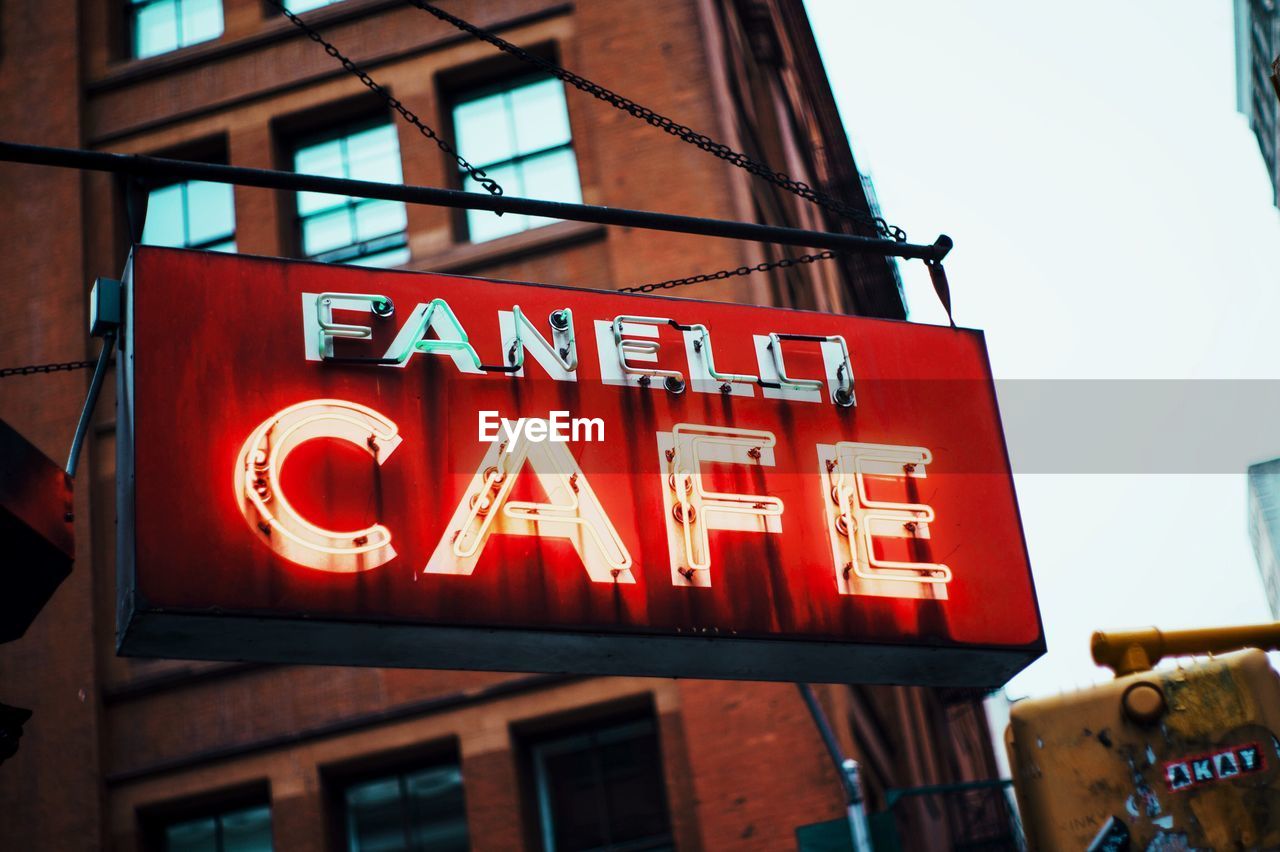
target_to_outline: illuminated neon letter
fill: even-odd
[[[523,376],[526,350],[532,354],[534,359],[548,374],[552,379],[559,381],[576,381],[578,359],[572,312],[568,307],[551,312],[549,319],[553,340],[549,342],[516,304],[511,311],[499,311],[500,334],[503,340],[511,342],[506,352],[507,363],[515,369],[514,376]]]
[[[471,575],[491,534],[502,534],[562,538],[569,540],[581,559],[591,581],[599,583],[633,583],[632,558],[573,456],[564,443],[530,439],[528,428],[538,423],[537,432],[545,436],[551,428],[546,420],[523,419],[524,428],[515,430],[517,437],[512,441],[493,441],[426,566],[423,573]],[[528,463],[551,502],[543,503],[513,501],[508,498],[524,464]]]
[[[446,301],[437,298],[428,303],[418,304],[407,318],[385,353],[381,358],[336,357],[332,341],[336,338],[369,340],[373,337],[373,327],[335,322],[331,312],[338,310],[371,313],[384,319],[391,318],[396,308],[389,297],[375,294],[343,293],[302,293],[305,352],[307,360],[355,362],[394,367],[404,367],[415,352],[446,354],[451,357],[460,373],[483,374],[482,363],[459,320]],[[429,330],[435,333],[435,338],[425,337]]]
[[[792,377],[787,374],[782,351],[784,341],[807,341],[819,343],[826,374],[826,383],[832,402],[842,407],[852,407],[856,404],[853,369],[844,337],[837,335],[827,336],[772,333],[768,335],[753,335],[764,396],[770,398],[820,403],[824,382],[817,379]]]
[[[842,594],[910,598],[946,599],[952,573],[945,564],[888,560],[875,556],[874,538],[929,539],[929,523],[935,519],[934,509],[925,503],[876,500],[869,493],[868,480],[913,482],[924,478],[932,456],[928,448],[849,442],[817,446],[824,498],[838,590]]]
[[[338,399],[315,399],[287,407],[259,424],[242,447],[235,468],[235,496],[243,516],[264,543],[287,560],[318,570],[336,573],[352,573],[373,569],[396,557],[388,529],[379,524],[351,532],[330,531],[310,523],[295,510],[280,487],[279,473],[288,455],[299,445],[311,439],[324,437],[344,440],[366,451],[381,466],[401,442],[396,424],[370,408]]]
[[[680,423],[670,432],[658,432],[659,467],[663,471],[664,517],[667,533],[673,585],[708,587],[712,585],[710,570],[709,531],[714,529],[780,533],[783,502],[775,497],[712,491],[705,489],[700,466],[705,461],[770,466],[774,465],[773,448],[777,442],[772,432]]]
[[[682,329],[690,371],[690,385],[695,392],[712,393],[750,397],[755,395],[754,385],[761,381],[757,375],[722,373],[715,366],[709,329],[703,324],[693,324]]]
[[[683,393],[686,385],[683,375],[679,371],[638,366],[635,362],[657,363],[660,345],[656,339],[662,326],[681,327],[671,319],[658,317],[619,315],[611,322],[599,320],[595,322],[596,335],[602,382],[607,385],[621,385],[637,387],[662,388],[671,393]]]

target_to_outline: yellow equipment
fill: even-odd
[[[1210,850],[1280,849],[1280,680],[1262,650],[1242,650],[1157,671],[1149,668],[1165,656],[1216,653],[1251,645],[1274,649],[1280,641],[1280,625],[1173,632],[1152,630],[1093,635],[1094,660],[1115,670],[1116,680],[1073,694],[1015,703],[1006,739],[1022,822],[1030,848],[1042,852],[1099,850]]]

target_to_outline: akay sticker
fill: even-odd
[[[1264,764],[1262,752],[1257,743],[1220,750],[1213,753],[1165,763],[1165,778],[1170,790],[1181,791],[1210,782],[1228,780],[1241,775],[1260,772]]]

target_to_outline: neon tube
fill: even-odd
[[[305,441],[325,437],[346,441],[368,452],[380,466],[401,442],[396,424],[370,408],[343,400],[318,398],[287,407],[261,423],[242,446],[236,466],[235,494],[243,516],[270,548],[291,561],[322,571],[348,573],[370,570],[395,557],[388,528],[378,523],[356,531],[332,531],[306,520],[286,497],[278,475],[289,454]]]

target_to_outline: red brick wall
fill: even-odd
[[[90,612],[94,585],[89,560],[89,503],[82,487],[76,493],[77,566],[21,641],[0,646],[0,701],[34,710],[17,756],[0,769],[0,847],[8,849],[93,849],[101,830],[97,706]],[[0,251],[5,271],[0,293],[0,367],[88,358],[92,347],[86,342],[84,297],[87,290],[81,243],[81,179],[77,173],[0,163]],[[0,135],[9,140],[76,147],[81,143],[78,87],[78,4],[69,0],[13,0],[0,6]],[[59,463],[65,462],[89,376],[84,371],[0,379],[0,416]],[[24,567],[5,563],[3,571],[20,571]]]

